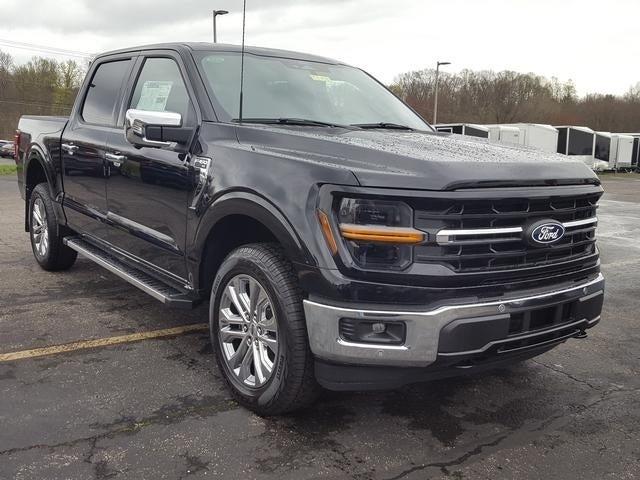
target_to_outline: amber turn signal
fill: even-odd
[[[391,227],[367,225],[340,224],[340,232],[345,239],[356,241],[399,244],[418,244],[423,242],[425,238],[425,233],[412,228],[398,227]]]
[[[330,251],[335,256],[338,250],[337,243],[333,234],[330,223],[329,219],[326,213],[321,210],[317,210],[317,214],[319,221],[325,240]]]

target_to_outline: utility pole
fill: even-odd
[[[450,65],[452,62],[442,62],[438,61],[437,64],[435,82],[434,105],[434,109],[433,122],[434,126],[437,122],[438,97],[439,79],[439,70],[440,66]]]
[[[213,43],[217,43],[217,32],[216,17],[219,15],[224,15],[229,13],[228,11],[224,10],[213,10]]]

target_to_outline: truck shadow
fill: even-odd
[[[449,451],[472,451],[482,439],[506,436],[520,430],[534,429],[563,410],[564,406],[557,404],[558,398],[537,378],[537,369],[526,363],[509,368],[467,377],[460,377],[412,385],[398,390],[382,392],[350,393],[325,392],[320,400],[311,408],[287,416],[264,419],[266,430],[262,435],[259,450],[256,454],[256,467],[259,471],[271,473],[292,471],[316,460],[322,451],[322,462],[347,472],[355,470],[371,472],[371,467],[381,458],[407,465],[414,462],[431,461],[445,457]],[[368,450],[379,456],[377,460],[361,457],[360,452]]]

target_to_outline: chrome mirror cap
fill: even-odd
[[[130,109],[126,111],[125,118],[124,133],[128,142],[135,146],[142,147],[166,147],[171,145],[171,142],[158,141],[148,139],[147,130],[148,126],[159,127],[180,127],[182,123],[182,118],[181,114],[174,112],[141,110],[135,109]]]

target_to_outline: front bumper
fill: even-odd
[[[480,303],[441,306],[428,311],[403,311],[395,309],[383,309],[375,310],[336,306],[305,300],[304,307],[311,350],[318,360],[337,364],[394,367],[426,367],[435,363],[460,364],[482,357],[497,357],[504,354],[518,355],[547,349],[594,326],[600,319],[604,290],[604,278],[600,273],[596,278],[571,287],[528,296],[514,295],[510,298]],[[347,342],[340,334],[340,319],[373,320],[383,322],[404,322],[406,331],[405,341],[400,345]]]

